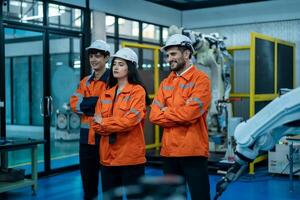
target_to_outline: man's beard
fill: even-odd
[[[183,69],[186,63],[182,60],[176,62],[174,63],[178,63],[177,64],[175,68],[171,68],[173,67],[171,65],[173,64],[169,63],[170,66],[169,69],[172,71],[177,72]]]

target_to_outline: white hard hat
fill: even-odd
[[[110,47],[105,41],[101,40],[95,40],[90,46],[85,49],[87,50],[94,49],[106,52],[109,54],[110,54]]]
[[[171,36],[167,39],[165,46],[164,45],[161,49],[161,51],[166,51],[167,48],[173,46],[180,46],[189,48],[192,52],[193,54],[194,52],[195,51],[193,47],[192,42],[187,36],[180,34],[175,34]]]
[[[126,47],[124,48],[122,48],[117,51],[113,56],[112,54],[112,58],[119,58],[129,61],[133,62],[137,64],[138,64],[138,58],[137,54],[131,49]]]

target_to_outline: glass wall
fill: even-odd
[[[51,163],[52,168],[58,168],[64,166],[73,165],[79,163],[78,157],[79,147],[78,143],[80,126],[80,117],[70,111],[69,102],[69,98],[75,91],[80,80],[80,38],[66,36],[54,34],[50,34],[50,67],[51,93],[53,109],[51,117],[51,127],[50,131],[51,141]]]
[[[83,14],[81,9],[72,8],[61,5],[51,4],[50,2],[48,12],[49,25],[52,27],[56,27],[66,29],[79,29],[79,31],[82,27]]]
[[[6,54],[5,64],[6,102],[6,123],[7,137],[29,138],[42,139],[44,134],[43,120],[41,108],[43,104],[43,90],[44,86],[43,79],[43,63],[42,56],[43,52],[42,33],[8,28],[5,31],[5,56]],[[51,126],[50,130],[51,146],[51,162],[52,169],[60,167],[78,164],[78,141],[79,135],[80,117],[70,111],[68,106],[69,98],[76,89],[80,79],[80,69],[81,65],[80,58],[80,47],[81,39],[79,38],[50,34],[50,82],[51,102]],[[12,166],[19,166],[26,165],[30,158],[30,151],[17,151],[9,153],[11,157],[9,164]],[[39,151],[39,161],[43,163],[43,148],[40,144]],[[67,125],[62,127],[62,116],[65,116],[65,122]]]
[[[105,25],[106,23],[106,34],[112,36],[114,36],[115,30],[115,17],[113,16],[106,16]]]
[[[7,19],[24,23],[27,23],[41,25],[43,24],[43,3],[42,1],[34,0],[8,0],[10,1],[6,1],[6,3],[2,4],[3,11],[3,15],[4,19]]]
[[[7,86],[5,91],[6,105],[6,124],[12,124],[12,102],[9,100],[13,99],[11,97],[11,91],[12,93],[11,86],[11,59],[9,58],[5,58],[5,85]]]
[[[130,39],[138,39],[139,35],[139,23],[137,21],[129,20],[123,18],[119,18],[118,21],[119,37],[124,37]]]
[[[160,43],[160,27],[158,26],[152,25],[154,24],[143,23],[142,28],[143,26],[142,36],[143,34],[143,41],[153,42],[156,43]]]
[[[168,28],[164,27],[163,27],[162,31],[162,35],[163,43],[165,43],[168,37]]]
[[[43,34],[40,32],[9,28],[5,28],[5,73],[6,95],[6,134],[8,138],[24,138],[43,139],[43,117],[41,116],[40,105],[41,101],[43,98],[43,63],[42,59],[43,45]],[[21,150],[19,151],[9,152],[9,166],[21,166],[25,165],[29,168],[31,167],[26,164],[31,160],[30,150]],[[43,145],[38,145],[38,159],[41,163],[43,160]],[[39,168],[40,171],[44,169]]]
[[[78,164],[78,142],[80,122],[80,117],[70,111],[68,106],[69,98],[76,89],[80,79],[82,57],[82,37],[86,35],[83,32],[83,19],[84,9],[77,6],[67,6],[67,4],[52,1],[38,0],[9,0],[2,4],[3,16],[3,25],[4,37],[5,73],[0,75],[5,84],[0,85],[0,90],[5,89],[5,120],[3,120],[4,115],[2,115],[1,127],[5,126],[4,135],[1,131],[1,136],[6,136],[7,138],[42,139],[46,139],[46,143],[42,145],[38,145],[38,171],[43,171],[50,174],[52,169]],[[20,150],[8,152],[8,163],[9,167],[18,167],[25,168],[27,173],[31,173],[30,165],[31,155],[30,150]],[[51,114],[47,113],[48,107]]]

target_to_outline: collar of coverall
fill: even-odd
[[[134,84],[127,83],[120,93],[130,93],[132,91],[133,85]],[[115,86],[105,91],[105,95],[108,96],[114,96],[116,89],[116,87],[119,85],[115,85]]]
[[[188,80],[186,81],[190,80],[195,70],[195,67],[196,66],[192,65],[183,72],[179,75],[178,76],[176,72],[172,72],[172,77],[173,79],[177,77],[182,77],[186,80]]]
[[[100,78],[99,81],[105,82],[106,84],[106,80],[107,81],[109,76],[109,72],[110,70],[109,69],[105,69],[105,71]],[[93,71],[91,75],[89,76],[88,81],[90,82],[94,81],[95,72]]]

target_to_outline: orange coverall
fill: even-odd
[[[208,138],[208,134],[206,122],[206,116],[211,100],[210,80],[206,74],[196,69],[197,67],[193,66],[182,75],[178,76],[175,72],[171,72],[169,76],[160,84],[159,90],[151,106],[150,121],[155,124],[162,126],[164,128],[162,142],[161,155],[167,157],[203,156],[207,158],[209,153]],[[165,111],[161,108],[168,107]]]
[[[101,124],[92,122],[92,127],[95,131],[97,133],[101,135],[100,146],[100,162],[105,166],[121,166],[142,164],[146,162],[145,154],[144,127],[144,120],[146,115],[145,92],[144,88],[139,85],[134,85],[128,83],[116,97],[115,94],[117,86],[115,86],[104,93],[98,100],[95,113],[102,116],[102,120]],[[109,134],[116,133],[116,142],[113,144],[109,144]],[[115,101],[113,104],[114,98],[115,97]]]
[[[106,70],[100,79],[100,80],[96,81],[93,79],[93,75],[87,76],[80,81],[79,86],[75,93],[71,96],[70,100],[70,104],[72,111],[78,114],[81,114],[81,122],[80,139],[80,143],[95,145],[95,134],[93,130],[94,129],[90,129],[89,116],[93,116],[96,103],[99,97],[106,89],[106,82],[109,75],[109,70]]]

